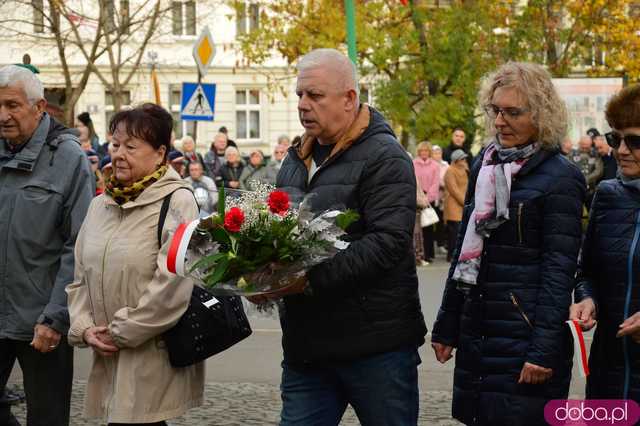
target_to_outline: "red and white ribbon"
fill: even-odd
[[[192,235],[194,231],[199,223],[199,219],[188,223],[184,223],[179,225],[174,234],[170,245],[167,257],[167,267],[169,271],[185,278],[186,274],[184,267],[186,252]]]
[[[582,329],[578,321],[574,320],[567,320],[566,322],[569,327],[573,337],[574,345],[574,358],[578,367],[581,377],[586,377],[589,375],[588,360],[584,338]]]

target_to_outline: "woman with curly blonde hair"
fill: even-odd
[[[581,236],[581,218],[585,189],[584,177],[560,153],[559,146],[566,132],[567,114],[547,72],[537,64],[509,62],[485,78],[479,98],[486,115],[487,132],[491,137],[471,170],[461,226],[442,302],[432,335],[432,344],[438,360],[443,363],[452,357],[452,350],[457,347],[452,410],[454,417],[466,424],[489,425],[544,425],[544,406],[550,399],[567,399],[571,373],[571,343],[565,330]]]

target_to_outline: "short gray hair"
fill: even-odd
[[[240,156],[240,152],[239,151],[236,147],[230,146],[228,146],[225,150],[225,156],[224,154],[225,159],[227,159],[229,154],[235,153],[236,154],[239,156]]]
[[[0,87],[18,87],[22,88],[27,98],[32,104],[44,98],[44,89],[42,83],[33,72],[25,68],[14,65],[9,65],[4,67],[0,68]]]
[[[300,58],[295,68],[300,72],[304,70],[322,67],[327,67],[338,74],[342,79],[342,83],[346,89],[354,89],[358,96],[360,94],[357,69],[354,63],[346,56],[341,52],[335,49],[327,48],[322,48],[313,50]]]

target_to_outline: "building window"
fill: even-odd
[[[120,20],[119,25],[120,23],[121,32],[125,34],[130,34],[130,0],[120,0],[120,10],[119,14],[120,16]]]
[[[452,7],[451,6],[451,0],[427,0],[426,5],[427,3],[427,7],[438,8]]]
[[[44,88],[44,96],[47,102],[46,111],[52,116],[58,120],[64,123],[65,122],[64,111],[64,107],[66,103],[66,96],[64,88],[51,87],[47,88]]]
[[[169,85],[169,103],[170,111],[174,121],[173,128],[176,139],[182,138],[183,135],[188,134],[192,135],[195,134],[195,121],[185,121],[181,120],[181,94],[182,86],[178,84],[174,85]]]
[[[116,113],[114,105],[114,100],[113,95],[111,91],[105,91],[105,106],[106,124],[108,129],[110,121]],[[123,90],[121,93],[121,110],[124,109],[130,108],[131,102],[131,93],[127,90]]]
[[[255,141],[261,139],[261,133],[260,126],[261,120],[260,89],[242,89],[236,91],[236,138],[239,140],[250,141]]]
[[[113,32],[116,28],[116,14],[114,0],[102,0],[103,7],[102,11],[104,14],[104,25],[108,33],[109,32]]]
[[[256,3],[246,1],[241,3],[240,3],[236,11],[237,15],[236,19],[237,29],[237,35],[245,34],[259,28],[260,12],[259,5]]]
[[[44,8],[44,0],[32,0],[33,13],[33,17],[34,33],[44,33],[44,15],[45,17]]]
[[[606,57],[606,51],[600,46],[594,43],[593,45],[584,49],[584,65],[591,67],[601,66],[605,65]]]
[[[174,35],[183,36],[181,35],[196,36],[196,1],[174,1],[172,4],[172,31]]]

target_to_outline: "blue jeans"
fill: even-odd
[[[417,425],[419,401],[417,366],[421,363],[416,346],[401,350],[380,354],[350,362],[325,364],[310,366],[293,366],[283,362],[283,369],[281,389],[283,404],[280,426],[331,426],[338,425],[346,409],[347,404],[351,404],[363,426],[408,426]]]

